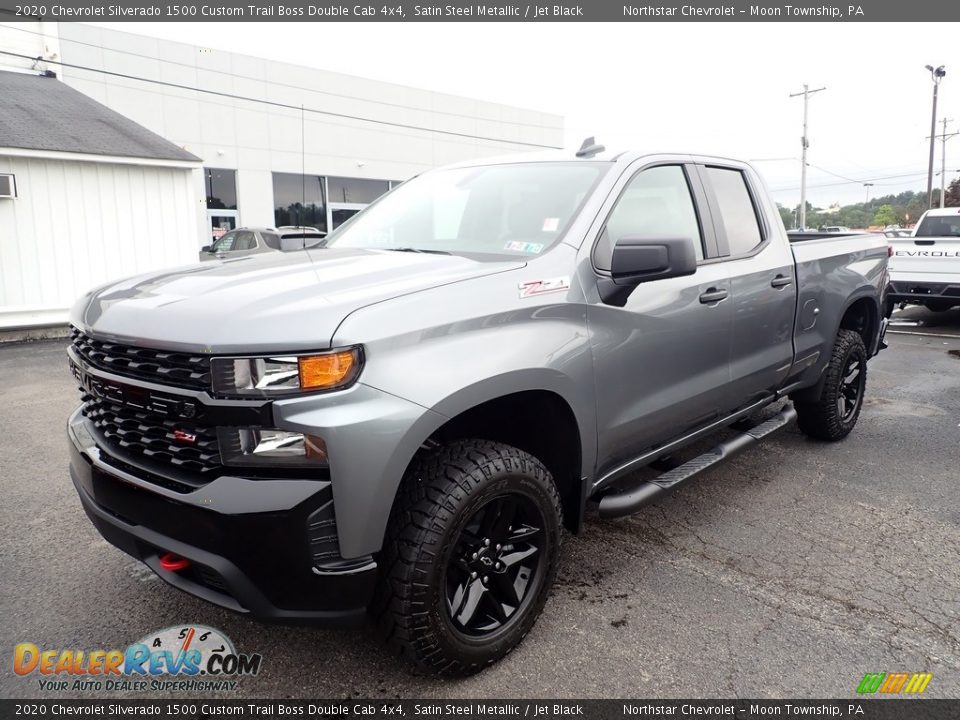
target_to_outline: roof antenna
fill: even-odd
[[[590,136],[584,140],[580,148],[576,153],[577,157],[589,158],[605,150],[605,146],[596,143],[594,136]]]

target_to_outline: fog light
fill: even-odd
[[[267,428],[217,428],[222,462],[227,465],[252,466],[325,466],[328,460],[326,446],[323,439],[312,435]]]

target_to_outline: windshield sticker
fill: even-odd
[[[518,286],[520,299],[569,289],[570,283],[569,276],[565,276],[555,278],[522,282]]]
[[[509,241],[503,248],[507,250],[537,254],[543,251],[544,245],[540,243],[513,241]]]
[[[542,230],[544,232],[556,232],[559,227],[559,218],[553,217],[549,218],[545,218],[543,223]]]

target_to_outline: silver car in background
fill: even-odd
[[[303,249],[315,246],[326,237],[326,232],[310,227],[282,226],[278,228],[268,228],[244,227],[229,231],[210,245],[204,246],[199,253],[199,261],[223,260],[249,256],[264,253],[278,251],[284,252]]]

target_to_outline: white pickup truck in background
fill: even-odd
[[[960,304],[960,207],[927,210],[921,218],[910,238],[890,238],[892,253],[889,266],[891,281],[889,286],[888,301],[891,305],[906,303],[923,305],[933,311],[942,312]]]

